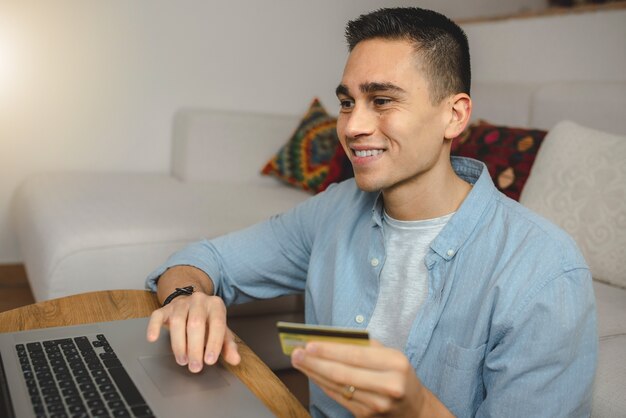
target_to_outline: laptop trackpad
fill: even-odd
[[[210,367],[205,366],[200,373],[191,373],[187,367],[180,366],[176,363],[172,354],[164,354],[166,355],[147,356],[139,357],[138,360],[154,384],[159,390],[164,397],[186,394],[210,390],[219,388],[229,386],[228,381],[220,374],[226,372],[221,370],[222,366],[218,364]]]

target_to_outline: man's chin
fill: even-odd
[[[372,181],[367,179],[361,178],[357,175],[356,177],[355,175],[355,180],[357,187],[361,190],[365,192],[377,192],[381,190],[381,185],[377,182]]]

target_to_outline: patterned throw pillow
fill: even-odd
[[[519,200],[522,189],[529,175],[538,150],[547,132],[542,130],[496,126],[484,121],[479,121],[469,126],[460,136],[454,139],[451,149],[451,154],[454,155],[474,158],[485,163],[497,188],[505,194],[515,200]]]
[[[330,184],[339,182],[354,177],[354,174],[352,165],[342,146],[338,144],[335,154],[329,163],[329,169],[328,174],[321,186],[321,191],[326,189]]]
[[[338,140],[336,130],[336,119],[328,114],[316,97],[312,103],[291,138],[265,166],[262,170],[262,174],[273,175],[286,182],[300,188],[317,193],[323,191],[329,184],[351,177],[351,166]],[[350,172],[346,173],[346,162],[350,168]]]

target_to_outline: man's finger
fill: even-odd
[[[207,316],[206,309],[202,303],[195,303],[192,299],[186,323],[186,329],[187,352],[189,362],[188,367],[191,372],[196,373],[202,370],[203,366],[203,360],[205,341],[207,330]],[[193,298],[192,294],[189,298]]]
[[[323,358],[345,364],[377,370],[399,369],[404,367],[406,362],[405,357],[398,351],[382,346],[379,342],[372,341],[372,345],[368,346],[355,346],[355,345],[330,342],[313,341],[306,345],[306,352],[320,358]]]
[[[204,362],[209,365],[213,364],[217,361],[224,343],[224,339],[227,331],[226,322],[226,308],[221,304],[214,304],[211,308],[208,327],[208,337],[206,341],[206,347],[204,355]]]
[[[318,349],[312,350],[308,346],[298,354],[294,353],[294,366],[312,371],[317,375],[342,387],[351,385],[370,392],[388,396],[395,397],[401,389],[398,382],[402,382],[402,374],[393,369],[387,370],[376,368],[369,368],[367,363],[361,364],[351,358],[351,363],[328,359],[328,357],[342,357],[341,355],[331,355],[327,353],[337,348],[343,351],[345,344],[332,343],[325,347],[327,357],[322,357],[317,355]],[[353,350],[352,355],[356,358],[368,358],[359,351],[366,351],[371,347],[349,346]]]
[[[177,363],[182,366],[188,365],[189,360],[187,350],[186,327],[187,315],[188,313],[187,306],[180,303],[175,304],[173,303],[167,306],[164,310],[170,314],[166,321],[169,325],[170,339],[170,344]]]
[[[323,390],[327,395],[352,412],[355,416],[365,416],[372,411],[372,405],[380,396],[365,389],[353,385],[341,384],[333,381],[311,369],[305,366],[298,366],[298,370],[302,371],[309,378]],[[345,397],[348,386],[354,386],[355,390],[351,394],[350,398]]]
[[[226,335],[224,339],[223,350],[223,356],[225,361],[230,364],[235,366],[239,364],[241,360],[240,355],[238,351],[238,347],[233,333],[228,327],[226,330]]]
[[[165,319],[164,320],[164,315],[160,308],[157,310],[153,311],[150,317],[148,324],[146,333],[146,337],[149,342],[153,342],[157,341],[160,334],[160,331]]]

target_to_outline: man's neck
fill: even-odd
[[[434,172],[423,173],[419,178],[413,179],[390,189],[383,190],[384,207],[388,215],[397,220],[420,220],[437,218],[456,211],[460,206],[471,190],[471,185],[456,175],[451,165],[447,165],[440,173]]]

